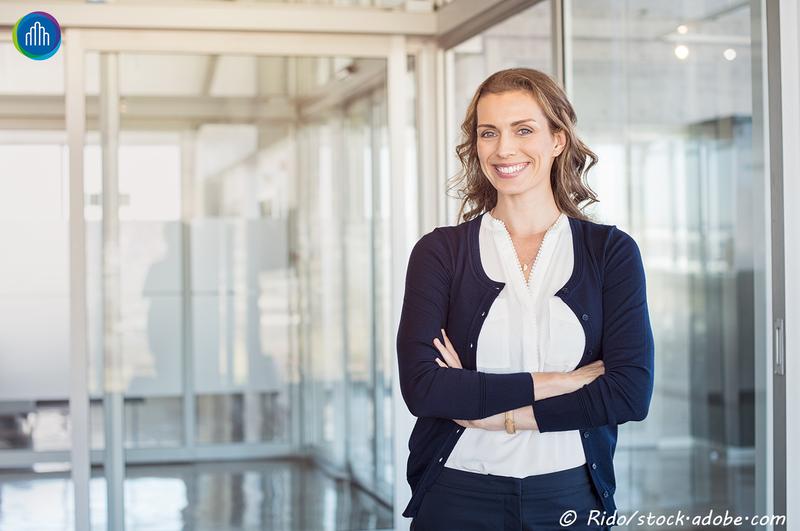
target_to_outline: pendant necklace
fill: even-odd
[[[511,238],[511,237],[506,228],[506,233],[508,237],[511,242],[512,249],[514,250],[514,253],[517,257],[517,262],[523,274],[523,280],[524,276],[530,265],[532,268],[532,264],[535,264],[541,253],[543,246],[544,240],[549,234],[560,218],[560,215],[553,224],[545,231],[545,235],[540,243],[536,254],[534,258],[528,263],[522,263],[519,259],[518,254]],[[490,211],[490,215],[494,218],[494,208]],[[500,220],[504,227],[505,223]]]

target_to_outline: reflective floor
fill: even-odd
[[[126,530],[154,531],[159,530],[287,530],[317,531],[390,529],[392,524],[391,510],[348,482],[334,479],[317,468],[303,461],[272,461],[128,467],[125,485]],[[72,529],[72,494],[66,474],[42,474],[2,472],[0,476],[0,531],[59,531]],[[106,528],[105,481],[100,470],[91,480],[91,506],[92,528],[99,531]]]
[[[271,530],[314,531],[392,529],[392,511],[348,482],[337,480],[304,461],[285,460],[128,467],[125,486],[126,530]],[[680,510],[685,514],[705,514],[712,508],[717,515],[729,510],[733,514],[746,515],[754,512],[754,466],[746,457],[741,463],[728,462],[715,452],[696,448],[690,449],[620,449],[614,458],[619,488],[615,495],[620,514],[645,513],[668,515]],[[66,474],[36,474],[28,472],[1,472],[0,477],[0,531],[48,531],[72,529],[72,495]],[[106,523],[105,481],[99,469],[91,481],[92,529],[104,530]],[[636,526],[620,526],[613,529],[640,529]],[[672,527],[652,527],[649,529],[676,529]]]

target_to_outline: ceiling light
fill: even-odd
[[[687,46],[683,45],[679,45],[674,48],[674,52],[677,58],[681,60],[683,60],[687,58],[689,54],[689,49]]]
[[[688,28],[687,26],[682,24],[677,27],[676,30],[679,34],[685,34],[688,32]]]
[[[731,61],[735,59],[737,55],[735,50],[731,48],[727,48],[729,49],[724,50],[723,55],[726,60]]]

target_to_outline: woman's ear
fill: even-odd
[[[566,136],[564,131],[559,131],[554,134],[555,142],[553,153],[553,156],[556,157],[562,153],[565,147],[566,141]]]

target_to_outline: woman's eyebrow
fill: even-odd
[[[512,127],[529,121],[534,123],[538,123],[535,119],[531,118],[526,119],[518,120],[517,121],[510,123]],[[482,127],[495,128],[497,127],[491,124],[479,124],[475,127]]]

